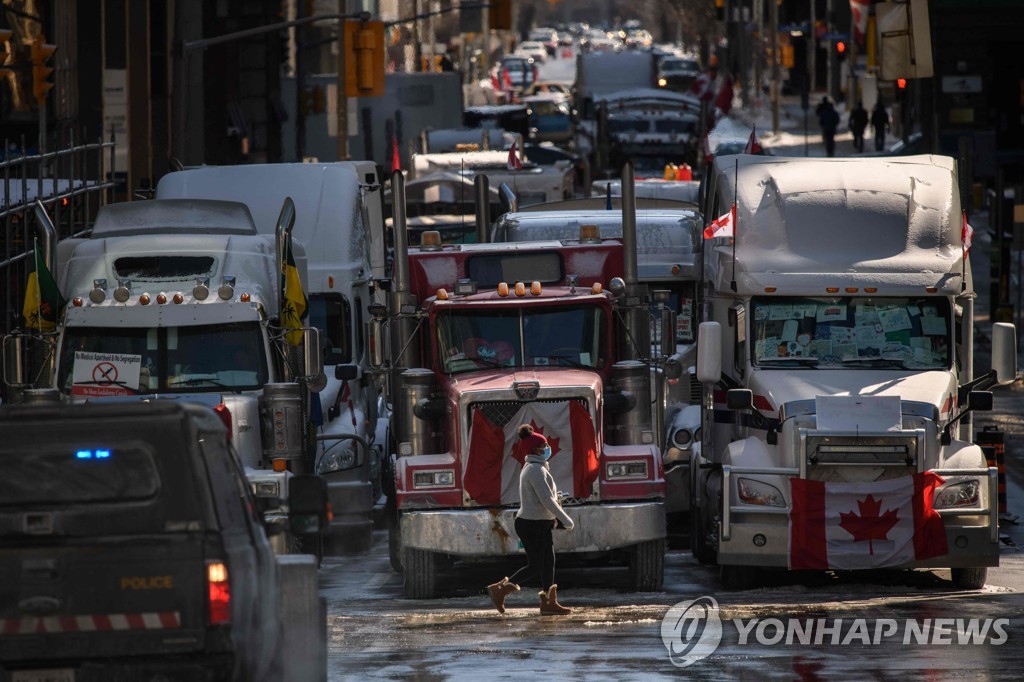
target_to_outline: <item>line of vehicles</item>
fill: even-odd
[[[282,556],[357,551],[370,546],[374,513],[387,520],[391,561],[411,598],[436,597],[459,566],[518,555],[512,520],[517,506],[515,427],[530,422],[553,443],[552,471],[577,530],[558,537],[556,547],[568,560],[625,564],[633,590],[660,590],[667,539],[685,535],[698,561],[719,564],[726,585],[750,585],[760,567],[788,568],[793,535],[791,479],[858,486],[931,472],[942,477],[932,505],[944,523],[948,552],[899,567],[950,567],[957,586],[977,589],[999,557],[996,474],[972,440],[971,411],[991,408],[990,387],[1016,379],[1015,329],[995,323],[991,371],[977,372],[973,363],[973,286],[964,248],[956,166],[947,158],[811,159],[733,155],[712,160],[693,202],[639,194],[632,163],[624,164],[616,192],[577,200],[561,175],[553,196],[527,203],[529,169],[510,174],[503,152],[461,152],[416,158],[415,172],[451,174],[460,193],[467,190],[466,155],[478,154],[507,177],[496,192],[505,212],[493,218],[489,173],[474,169],[472,237],[445,240],[437,229],[410,230],[405,173],[384,180],[370,162],[193,168],[165,175],[153,200],[103,207],[90,236],[56,243],[43,211],[38,216],[47,263],[67,304],[52,335],[17,333],[4,339],[4,380],[31,399],[39,388],[63,404],[4,406],[0,423],[12,435],[31,422],[36,444],[50,419],[60,435],[33,457],[59,474],[96,463],[114,484],[134,466],[132,505],[141,510],[182,486],[161,457],[166,423],[180,422],[192,456],[211,476],[209,499],[153,528],[130,528],[97,542],[149,548],[197,539],[234,511],[217,507],[225,494],[245,512],[248,541]],[[34,499],[0,495],[0,521],[14,540],[0,554],[19,576],[0,605],[0,620],[32,645],[4,650],[3,665],[30,668],[59,631],[46,624],[86,615],[51,580],[75,562],[74,516],[108,512],[109,488],[69,499],[59,476]],[[208,538],[174,584],[215,608],[220,574],[245,575],[244,561]],[[168,587],[140,621],[185,624],[184,606],[171,618],[176,591]],[[239,656],[230,660],[252,679],[276,679],[271,662]],[[704,238],[708,222],[732,210],[735,236]],[[235,632],[217,628],[186,637],[146,635],[175,647]],[[167,577],[144,567],[123,578],[152,586]],[[36,367],[17,362],[28,345],[47,351]],[[233,487],[214,479],[212,440]],[[298,307],[309,311],[299,328],[284,322]],[[232,582],[232,595],[274,588],[262,587]],[[31,475],[22,463],[23,476],[2,484],[21,490]],[[867,428],[842,413],[865,414]]]

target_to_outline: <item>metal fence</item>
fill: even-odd
[[[27,278],[33,267],[32,255],[37,228],[32,209],[38,199],[47,210],[57,230],[57,240],[88,234],[99,208],[110,201],[115,182],[104,174],[104,154],[109,160],[109,167],[113,168],[115,142],[98,140],[94,143],[76,144],[73,134],[66,147],[47,153],[9,157],[0,162],[0,280],[3,284],[2,291],[3,318],[0,324],[0,336],[25,325],[21,315]],[[5,151],[11,148],[9,141],[5,141]],[[23,139],[20,148],[26,148]]]

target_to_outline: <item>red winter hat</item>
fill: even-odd
[[[548,444],[547,439],[541,433],[534,432],[519,440],[528,453],[531,453],[535,450]]]

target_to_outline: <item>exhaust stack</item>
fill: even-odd
[[[489,179],[487,175],[481,173],[475,176],[474,180],[475,198],[475,220],[478,243],[486,243],[490,241],[489,232],[490,223],[489,212]]]

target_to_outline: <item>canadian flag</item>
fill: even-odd
[[[507,161],[507,166],[508,170],[522,170],[522,164],[517,153],[517,147],[515,142],[513,142],[509,150]]]
[[[866,32],[868,23],[870,0],[850,0],[850,4],[852,23],[854,30],[854,35],[857,41],[862,43]]]
[[[744,149],[744,154],[762,154],[763,148],[756,135],[756,126],[754,126]]]
[[[962,233],[961,231],[963,258],[966,260],[973,241],[973,229],[967,222],[966,212],[962,212]]]
[[[491,81],[492,89],[496,92],[502,90],[501,85],[498,78],[497,72],[492,72],[491,77]]]
[[[514,87],[509,74],[507,68],[502,68],[501,72],[502,78],[502,89],[507,91],[511,91]]]
[[[712,221],[704,230],[704,238],[707,239],[718,237],[727,237],[734,236],[736,217],[736,205],[735,201],[729,212]]]
[[[792,507],[790,513],[789,565],[791,569],[823,570],[828,569],[849,570],[896,566],[945,555],[948,549],[943,520],[932,504],[936,488],[945,481],[931,471],[904,477],[868,483],[833,483],[791,478]]]
[[[567,407],[565,403],[526,403],[502,428],[489,421],[480,409],[474,410],[469,442],[469,453],[464,463],[463,478],[466,493],[480,505],[506,505],[519,503],[519,476],[527,454],[520,445],[517,430],[522,423],[529,423],[547,439],[552,451],[549,467],[559,490],[577,498],[586,498],[590,496],[599,471],[597,444],[593,422],[584,406],[574,400]]]
[[[708,73],[706,72],[699,75],[694,81],[691,86],[690,91],[702,101],[711,101],[714,97],[713,83],[715,79]]]

